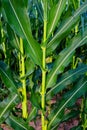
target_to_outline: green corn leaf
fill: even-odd
[[[41,109],[40,104],[40,100],[41,98],[39,93],[38,92],[34,92],[32,89],[30,100],[33,105],[34,106],[39,109]]]
[[[12,93],[12,94],[9,95],[7,99],[3,99],[5,100],[1,102],[0,105],[0,123],[4,122],[7,117],[9,116],[9,111],[10,113],[12,109],[19,101],[19,99],[17,94]]]
[[[44,14],[44,20],[47,20],[47,9],[48,1],[47,0],[43,0],[41,1]]]
[[[47,45],[47,49],[51,50],[49,49],[53,47],[50,47],[54,45],[57,44],[57,39],[58,41],[62,38],[60,37],[64,38],[67,34],[68,32],[69,34],[69,32],[76,23],[77,22],[80,15],[87,10],[87,2],[86,2],[78,9],[77,10],[73,15],[74,16],[72,16],[66,20],[65,20],[61,23],[59,28],[58,31]],[[53,49],[52,51],[54,51]]]
[[[63,118],[62,122],[68,121],[69,119],[77,117],[80,113],[79,109],[78,111],[76,110],[71,110],[71,111],[63,116]]]
[[[27,48],[28,52],[28,53],[30,57],[34,62],[34,63],[40,65],[41,67],[41,56],[42,54],[40,46],[34,39],[31,32],[30,19],[29,21],[28,13],[23,0],[18,0],[20,1],[14,0],[7,0],[9,1],[4,0],[2,1],[3,5],[7,18],[8,22],[12,28],[18,35],[26,40],[26,47],[25,52]]]
[[[28,0],[24,0],[25,6],[28,7]]]
[[[69,91],[68,90],[68,94],[67,92],[63,97],[63,98],[60,102],[60,106],[58,103],[58,107],[51,112],[48,118],[49,118],[50,121],[48,125],[48,130],[54,130],[54,126],[57,124],[58,126],[58,124],[63,118],[62,112],[66,107],[71,106],[75,103],[76,99],[83,95],[83,94],[87,92],[87,79],[83,79],[79,81],[76,86]],[[57,118],[59,117],[60,114],[62,116],[59,121]]]
[[[35,4],[39,15],[40,15],[41,22],[43,22],[43,13],[41,3],[41,1],[35,0]]]
[[[3,5],[7,18],[8,23],[9,23],[13,30],[15,30],[17,34],[21,36],[22,37],[28,37],[26,35],[27,31],[30,35],[31,36],[32,35],[31,30],[30,21],[27,13],[27,9],[26,9],[24,1],[22,0],[17,1],[17,0],[15,1],[13,0],[14,1],[10,0],[7,1],[4,0],[2,1]],[[25,30],[26,28],[26,32]]]
[[[47,51],[46,55],[48,56],[48,55],[52,54],[53,51],[60,45],[61,39],[57,40],[56,40],[54,44],[51,44],[51,46],[47,44]]]
[[[7,65],[2,61],[0,61],[0,74],[5,85],[9,90],[10,92],[14,92],[17,93],[17,87],[12,77],[12,75],[11,71]]]
[[[66,4],[66,0],[59,0],[59,2],[55,5],[54,5],[52,9],[51,8],[49,14],[50,12],[49,17],[49,19],[47,29],[47,37],[49,37],[52,33],[56,27],[58,23],[58,22],[60,19],[62,13],[64,9]]]
[[[27,119],[27,122],[29,122],[36,117],[37,113],[37,108],[35,107],[33,107],[31,113],[30,111],[29,115]]]
[[[16,130],[35,130],[31,127],[29,127],[29,126],[22,118],[16,117],[12,115],[10,115],[8,119],[7,117],[6,123]]]
[[[86,65],[82,65],[80,66],[74,70],[70,70],[62,75],[61,78],[60,77],[58,83],[49,90],[46,94],[46,99],[48,100],[49,99],[50,100],[53,96],[61,91],[66,87],[67,87],[67,85],[71,84],[71,83],[76,81],[79,77],[80,76],[84,74],[87,70],[87,66]]]
[[[73,130],[83,130],[82,126],[81,125],[77,125],[79,126],[76,126],[70,129]]]
[[[26,70],[25,78],[26,77],[27,77],[33,73],[35,68],[35,65],[30,58],[26,58],[25,64]]]
[[[69,46],[62,51],[61,52],[58,56],[51,71],[49,72],[47,78],[47,82],[46,87],[49,88],[55,85],[55,81],[54,80],[56,76],[57,78],[57,74],[61,73],[61,71],[62,73],[64,69],[70,62],[74,53],[75,49],[84,44],[87,42],[87,31],[85,31],[85,34],[82,38],[80,34],[79,34],[71,40]]]
[[[20,50],[19,45],[19,41],[17,36],[14,31],[13,31],[9,25],[8,24],[7,29],[8,34],[10,41],[10,43],[12,47],[17,49],[19,51]]]

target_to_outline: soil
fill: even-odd
[[[58,130],[69,130],[75,126],[78,126],[80,120],[78,116],[77,118],[70,119],[68,122],[64,122],[59,125]],[[28,124],[31,126],[36,130],[41,130],[41,122],[40,118],[37,118],[36,122],[32,121]],[[2,128],[2,130],[15,130],[13,129],[9,126],[6,124],[2,124],[1,123],[0,128]],[[29,114],[30,112],[32,108],[31,109],[31,104],[32,103],[28,102],[28,110]],[[76,105],[80,106],[81,104],[81,98],[77,100]],[[56,101],[56,98],[54,98],[51,102],[53,105]],[[16,107],[20,109],[21,108],[21,104],[20,104]],[[20,113],[17,113],[18,116],[20,116]],[[68,110],[68,108],[66,112],[70,111]],[[59,96],[58,97],[59,99]]]
[[[77,126],[79,122],[79,118],[75,118],[70,120],[66,123],[66,122],[60,124],[59,128],[57,129],[60,130],[69,130],[75,126]],[[36,125],[34,122],[30,122],[30,125],[36,130],[41,130],[41,123],[39,118],[36,122]],[[2,124],[1,126],[2,130],[15,130],[13,129],[6,124]]]

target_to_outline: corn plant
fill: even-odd
[[[68,0],[34,0],[36,1],[30,0],[2,0],[1,14],[6,24],[7,36],[10,45],[13,50],[11,50],[11,53],[16,52],[16,62],[14,66],[16,66],[15,71],[11,65],[11,60],[8,65],[1,57],[0,66],[0,74],[2,81],[5,85],[8,91],[9,91],[9,95],[0,102],[0,124],[5,122],[9,125],[16,130],[22,129],[25,130],[31,130],[34,128],[29,125],[29,122],[36,119],[40,116],[41,122],[42,130],[53,130],[58,129],[59,124],[64,121],[66,121],[70,118],[74,117],[75,115],[79,115],[80,112],[72,109],[69,113],[65,113],[65,109],[70,109],[74,106],[76,109],[75,102],[80,96],[85,96],[87,92],[86,85],[87,87],[87,78],[85,74],[87,71],[87,65],[82,60],[80,56],[81,62],[76,63],[76,67],[72,70],[71,67],[73,57],[78,51],[82,47],[86,46],[87,40],[87,27],[84,28],[84,33],[82,33],[81,21],[81,17],[83,13],[87,11],[87,2],[84,2],[79,8],[75,8],[72,15],[72,2]],[[22,114],[19,118],[16,114],[17,105],[21,102],[22,104]],[[62,99],[56,99],[56,103],[52,105],[52,100],[57,94],[62,93]],[[29,99],[32,105],[32,109],[30,113],[28,112],[27,107],[27,103]],[[78,25],[78,31],[76,35],[73,33],[73,29]],[[63,92],[66,88],[67,90],[65,93]],[[27,94],[31,97],[28,99]],[[1,39],[3,39],[3,35],[1,35]],[[3,29],[2,25],[0,29]],[[6,43],[4,40],[4,46]],[[80,129],[83,126],[79,126]],[[3,23],[2,19],[0,22]],[[81,50],[80,54],[83,52]]]

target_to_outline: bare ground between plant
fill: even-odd
[[[69,130],[74,127],[77,126],[78,126],[80,119],[78,116],[77,118],[74,118],[67,121],[69,122],[64,122],[60,124],[57,130]],[[31,126],[36,130],[41,130],[41,122],[40,118],[37,117],[36,121],[34,121],[36,122],[32,121],[28,124]],[[12,128],[6,124],[5,125],[4,123],[0,125],[0,128],[3,130],[16,130]],[[28,112],[30,112],[32,108],[31,109],[31,104],[32,103],[28,102]],[[81,104],[81,98],[77,100],[76,105],[80,106]],[[16,107],[21,108],[21,104],[20,104]],[[57,101],[53,100],[52,103],[55,103]],[[17,114],[20,115],[20,113]],[[67,111],[68,113],[68,108]],[[58,96],[59,98],[59,95]]]

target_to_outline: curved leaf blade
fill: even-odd
[[[66,86],[77,80],[78,77],[79,79],[79,76],[83,75],[87,70],[87,66],[86,65],[82,65],[80,66],[74,70],[71,70],[63,74],[61,78],[58,83],[49,90],[46,94],[46,99],[49,100],[56,94],[61,91],[66,87],[68,87]]]
[[[42,54],[40,46],[34,39],[32,35],[31,30],[30,21],[28,15],[27,10],[26,8],[23,0],[18,0],[20,1],[14,0],[9,0],[7,1],[3,0],[3,5],[8,21],[8,22],[12,28],[14,30],[15,30],[18,35],[25,39],[26,39],[27,43],[26,41],[26,47],[25,52],[27,48],[28,49],[28,53],[30,57],[34,62],[34,63],[40,65],[41,67],[41,56]]]
[[[73,15],[74,16],[72,16],[65,21],[64,19],[63,24],[62,22],[58,30],[58,31],[47,45],[47,49],[51,50],[50,49],[52,45],[53,47],[53,43],[55,46],[55,42],[58,40],[56,39],[60,40],[61,36],[63,38],[64,37],[68,34],[66,33],[70,33],[69,32],[76,23],[77,22],[80,15],[87,10],[87,2],[86,2],[78,9],[77,10]],[[53,49],[52,51],[54,51]],[[54,47],[54,49],[55,49],[55,48]]]
[[[72,100],[75,100],[82,95],[83,95],[83,92],[84,94],[87,90],[86,88],[87,86],[87,79],[83,80],[85,79],[83,79],[79,82],[78,83],[72,90],[71,89],[68,95],[66,92],[66,99],[64,96],[61,102],[59,107],[58,108],[57,110],[56,108],[56,114],[53,114],[53,111],[49,116],[49,120],[51,116],[52,118],[49,123],[48,126],[48,130],[50,130],[50,128],[56,126],[54,125],[58,123],[58,122],[57,118],[60,113],[65,109],[65,107],[71,104],[71,102],[76,103]],[[53,128],[51,129],[53,130]]]
[[[6,121],[7,125],[8,124],[13,128],[17,130],[21,130],[19,129],[24,130],[29,130],[27,129],[31,130],[35,130],[31,127],[29,127],[27,123],[21,118],[16,117],[12,115],[10,116],[9,117]]]
[[[70,63],[71,59],[76,48],[77,48],[82,45],[86,43],[87,39],[87,33],[86,35],[87,32],[85,31],[85,34],[82,38],[80,34],[77,35],[79,36],[73,37],[75,38],[71,40],[69,46],[62,51],[61,52],[57,58],[52,69],[48,74],[46,83],[46,87],[49,88],[55,85],[54,79],[56,79],[54,78],[58,76],[56,75],[62,72],[63,72],[64,68]]]
[[[10,43],[12,47],[18,49],[16,50],[20,51],[19,42],[17,35],[15,33],[9,25],[8,24],[7,29],[8,34],[10,41]]]
[[[17,93],[17,88],[12,77],[12,75],[11,71],[7,65],[2,61],[0,61],[0,73],[3,81],[6,86],[9,90],[11,92],[13,92]]]
[[[27,119],[27,122],[29,122],[36,117],[37,113],[37,109],[38,108],[34,107],[33,108],[29,115]]]
[[[35,4],[39,15],[40,15],[41,22],[43,22],[43,13],[41,3],[41,1],[35,0]]]
[[[47,56],[51,54],[52,54],[53,51],[60,45],[61,39],[57,40],[56,39],[55,43],[51,44],[51,46],[47,46]]]
[[[0,122],[1,124],[4,120],[5,122],[5,120],[9,114],[9,113],[12,109],[17,103],[19,99],[17,94],[15,94],[13,93],[12,95],[10,94],[7,99],[6,99],[2,102],[0,104]]]
[[[52,33],[57,25],[62,13],[64,9],[66,4],[66,0],[59,0],[58,4],[53,6],[52,10],[51,8],[50,10],[50,14],[47,28],[47,37],[49,37]]]

